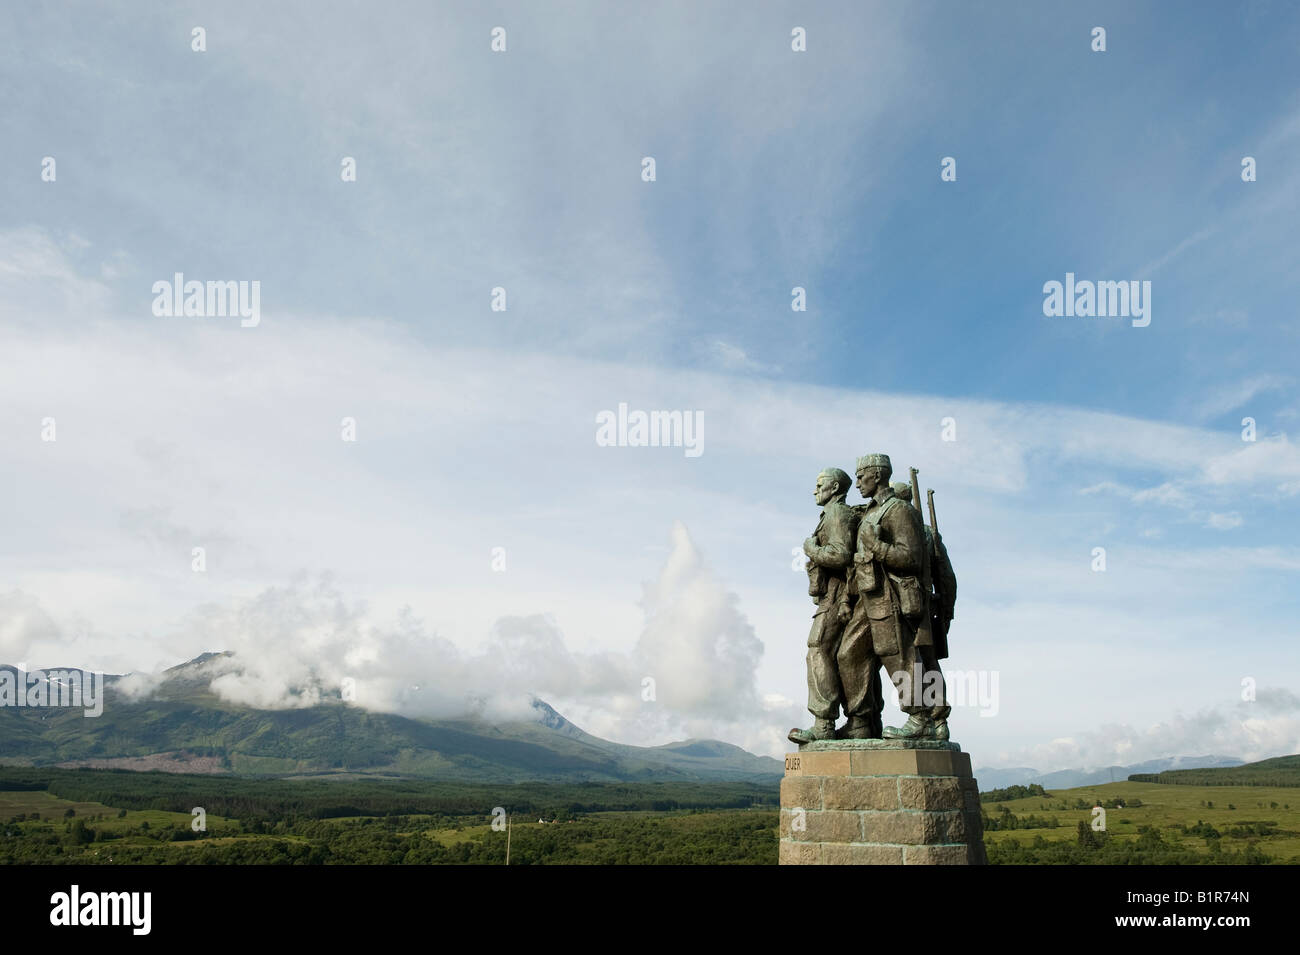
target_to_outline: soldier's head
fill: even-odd
[[[887,484],[892,474],[892,467],[888,454],[874,453],[858,457],[856,466],[857,488],[864,498],[871,498],[877,490]]]
[[[912,497],[912,489],[910,484],[906,482],[893,482],[890,486],[895,494],[897,496],[909,503],[913,503],[911,499]]]
[[[818,475],[815,491],[815,498],[818,504],[824,506],[835,499],[843,502],[851,485],[851,481],[847,473],[838,468],[825,468]]]

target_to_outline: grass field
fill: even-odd
[[[11,819],[16,815],[25,814],[31,821],[34,814],[39,814],[40,820],[61,822],[73,818],[80,818],[108,831],[122,832],[148,823],[153,828],[178,825],[191,826],[192,814],[152,810],[127,811],[122,817],[119,809],[98,803],[66,800],[42,791],[0,792],[0,821]],[[209,816],[209,824],[231,822],[220,817]],[[73,816],[67,816],[70,809]]]
[[[989,846],[1005,840],[1027,843],[1039,836],[1049,841],[1076,839],[1078,821],[1092,821],[1092,810],[1075,808],[1079,799],[1092,805],[1122,799],[1126,802],[1140,800],[1141,806],[1106,809],[1106,831],[1116,838],[1136,838],[1141,827],[1157,827],[1166,841],[1200,853],[1211,852],[1205,836],[1184,834],[1174,827],[1207,823],[1224,834],[1223,843],[1245,843],[1246,837],[1231,837],[1230,831],[1263,822],[1276,825],[1277,835],[1254,836],[1257,847],[1278,862],[1300,861],[1300,787],[1192,786],[1121,782],[1065,790],[1052,790],[1052,799],[1035,796],[1003,802],[983,802],[984,815],[997,819],[1004,806],[1016,817],[1032,816],[1054,818],[1060,823],[1059,828],[1035,828],[986,831],[985,838]]]
[[[45,791],[0,791],[0,822],[6,835],[11,831],[30,830],[53,824],[59,829],[77,819],[103,833],[113,846],[145,846],[156,847],[160,844],[140,834],[144,829],[159,830],[177,826],[189,828],[194,818],[192,814],[154,810],[122,810],[96,802],[76,801],[59,798]],[[218,816],[208,816],[206,822],[209,828],[234,828],[234,821]],[[238,839],[252,839],[257,837],[237,835],[206,840],[206,844],[218,844]],[[200,845],[199,841],[162,843],[163,847],[180,849]],[[103,846],[92,844],[81,848],[90,857],[97,856]],[[27,817],[21,824],[11,821],[20,816]]]

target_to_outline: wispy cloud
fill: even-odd
[[[1251,376],[1233,384],[1216,388],[1203,400],[1196,412],[1200,420],[1211,419],[1242,407],[1259,395],[1270,392],[1283,390],[1294,386],[1294,379],[1286,376],[1271,374],[1263,374]]]
[[[1149,278],[1156,272],[1179,257],[1188,249],[1210,237],[1216,230],[1211,227],[1206,227],[1198,230],[1185,238],[1164,254],[1139,269],[1136,276],[1140,279]]]

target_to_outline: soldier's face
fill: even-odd
[[[856,485],[859,492],[864,498],[868,498],[872,496],[878,485],[875,469],[872,468],[856,471]]]
[[[823,473],[818,476],[814,493],[816,502],[820,505],[824,506],[833,498],[836,488],[836,483],[834,479]]]

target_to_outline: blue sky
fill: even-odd
[[[955,716],[954,735],[985,765],[1069,766],[1211,752],[1255,758],[1300,750],[1300,671],[1294,651],[1298,528],[1296,226],[1300,179],[1299,14],[1287,4],[856,4],[852,6],[669,4],[626,11],[609,4],[192,4],[161,12],[64,3],[4,12],[0,133],[0,427],[8,452],[0,572],[0,657],[146,671],[225,646],[259,662],[244,698],[266,703],[295,681],[359,674],[377,688],[376,705],[439,714],[462,707],[467,686],[505,712],[536,691],[592,731],[636,743],[707,734],[776,754],[801,711],[808,606],[790,554],[817,521],[810,490],[818,469],[883,449],[933,487],[961,586],[950,667],[1001,674],[998,716]],[[151,285],[180,271],[189,278],[261,281],[262,323],[154,317]],[[595,414],[618,405],[702,411],[706,452],[595,446]],[[1042,285],[1065,277],[1152,282],[1152,321],[1044,317]],[[342,416],[357,417],[357,443],[338,440]],[[190,548],[209,550],[208,572],[191,573]],[[57,417],[58,442],[38,441],[43,417]],[[341,157],[357,158],[357,182],[340,181]],[[639,697],[646,674],[661,688],[653,707]],[[507,28],[507,52],[489,50],[492,27]],[[807,289],[808,312],[790,311],[794,285]],[[1241,157],[1256,158],[1258,181],[1241,181]],[[56,157],[57,181],[40,181],[42,157]],[[190,50],[192,27],[207,29],[207,52]],[[957,181],[940,181],[942,157],[957,159]],[[1091,51],[1092,27],[1106,27],[1107,52]],[[507,288],[507,311],[488,308],[494,286]],[[500,545],[510,569],[493,572],[487,554]],[[656,182],[640,180],[642,156],[656,158]],[[807,29],[807,52],[790,50],[794,26]],[[1241,441],[1242,417],[1257,420],[1257,441]],[[1258,680],[1259,699],[1240,700],[1243,678]],[[956,419],[957,441],[939,439],[944,417]]]

